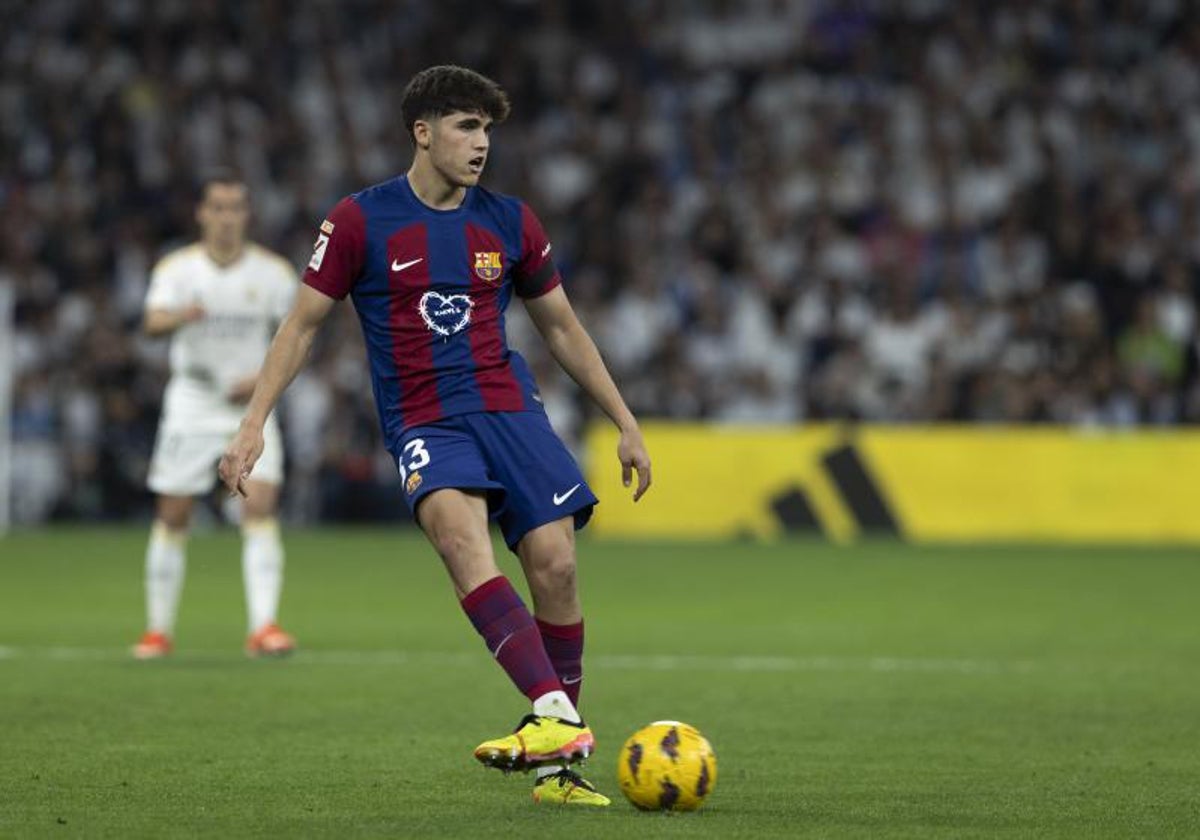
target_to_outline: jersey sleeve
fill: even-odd
[[[527,205],[521,204],[521,257],[514,268],[513,279],[515,291],[521,298],[535,298],[545,294],[561,284],[561,278],[551,256],[551,245],[538,218]]]
[[[183,286],[181,273],[172,267],[178,264],[179,254],[170,254],[159,261],[152,271],[144,303],[144,309],[147,311],[156,309],[171,310],[181,309],[189,302],[185,300],[186,290]]]
[[[339,202],[320,225],[312,256],[302,278],[304,283],[332,298],[344,299],[360,276],[365,261],[366,239],[365,219],[359,205],[348,196]]]

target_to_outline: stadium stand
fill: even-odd
[[[1195,294],[1200,246],[1200,15],[1182,0],[1137,3],[907,0],[883,3],[751,2],[237,3],[46,0],[0,8],[0,280],[15,288],[14,519],[123,518],[148,509],[143,483],[165,372],[164,347],[136,332],[148,271],[158,255],[192,235],[193,178],[204,166],[234,164],[252,184],[257,238],[304,265],[321,217],[342,194],[405,170],[410,150],[398,112],[399,86],[422,66],[453,60],[494,76],[512,93],[515,116],[496,132],[486,185],[528,197],[549,230],[571,295],[639,416],[758,424],[848,417],[879,422],[958,421],[1117,426],[1192,423],[1200,416]],[[377,489],[397,479],[377,434],[353,316],[344,306],[283,407],[289,454],[289,515],[297,521],[392,516]],[[568,438],[578,439],[587,409],[551,363],[532,353],[553,419]],[[528,322],[512,318],[513,341],[524,348]]]

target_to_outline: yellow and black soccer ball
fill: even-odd
[[[700,807],[714,789],[717,779],[717,760],[710,744],[695,727],[676,721],[657,721],[635,732],[625,743],[620,751],[618,777],[622,791],[632,804],[641,810],[692,811]]]

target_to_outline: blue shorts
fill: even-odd
[[[401,436],[399,451],[391,451],[400,471],[406,500],[414,516],[423,497],[437,489],[481,490],[486,493],[490,517],[497,522],[511,551],[530,530],[572,514],[578,530],[590,519],[597,498],[588,486],[579,467],[542,412],[483,412],[460,415],[406,430]]]

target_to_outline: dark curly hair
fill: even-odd
[[[401,103],[401,112],[405,127],[415,141],[413,126],[417,120],[440,117],[458,111],[483,114],[491,118],[494,123],[504,122],[510,111],[510,104],[506,93],[495,81],[470,69],[454,65],[440,65],[427,68],[414,76],[405,89]]]

